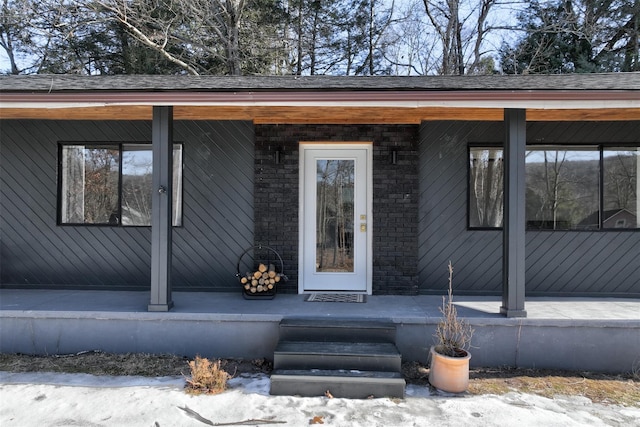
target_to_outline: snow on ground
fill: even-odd
[[[193,396],[184,393],[184,378],[101,377],[79,374],[24,373],[19,374],[0,372],[0,426],[39,426],[133,426],[156,427],[203,426],[207,424],[188,415],[182,408],[194,411],[212,424],[235,423],[250,419],[271,421],[268,425],[301,427],[310,425],[315,421],[317,425],[358,427],[439,426],[640,426],[640,407],[629,408],[594,404],[586,398],[574,397],[560,397],[553,399],[513,392],[505,395],[457,396],[430,392],[427,387],[408,385],[405,400],[384,398],[367,400],[333,399],[323,397],[305,398],[289,396],[269,396],[269,376],[257,375],[235,378],[230,381],[230,389],[222,394]],[[259,420],[246,425],[261,425]]]

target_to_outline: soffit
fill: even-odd
[[[200,120],[210,119],[249,120],[259,123],[417,123],[424,120],[501,120],[505,108],[527,109],[529,120],[637,120],[640,107],[640,72],[580,75],[376,77],[282,76],[219,77],[215,76],[84,76],[61,75],[0,76],[0,118],[85,119],[117,120],[124,119],[150,120],[151,106],[174,105],[174,118]]]

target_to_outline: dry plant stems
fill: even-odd
[[[452,284],[453,268],[450,260],[448,266],[449,277],[448,282],[448,298],[443,297],[443,303],[440,309],[443,316],[442,320],[438,324],[436,331],[436,337],[437,341],[435,349],[438,353],[452,357],[465,357],[469,348],[470,348],[471,338],[474,332],[470,325],[463,320],[457,318],[457,311],[453,301]]]
[[[637,357],[632,364],[631,375],[634,380],[639,381],[640,381],[640,357]]]
[[[189,362],[189,366],[191,371],[191,377],[186,380],[187,383],[185,387],[189,393],[196,394],[204,393],[207,394],[217,394],[226,390],[227,386],[227,382],[231,377],[227,372],[221,369],[221,361],[219,360],[212,362],[207,359],[196,356],[195,360]]]

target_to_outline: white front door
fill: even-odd
[[[303,143],[300,147],[301,168],[300,221],[300,261],[299,292],[346,292],[371,293],[371,272],[372,268],[371,245],[371,198],[372,152],[370,143],[335,143],[331,144]]]

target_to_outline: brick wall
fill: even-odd
[[[373,294],[416,294],[418,289],[417,276],[418,192],[418,126],[404,125],[257,125],[255,131],[255,228],[254,232],[256,244],[266,244],[276,249],[283,259],[285,272],[289,278],[288,282],[279,288],[279,292],[297,293],[298,284],[298,254],[299,158],[298,145],[300,141],[373,141]],[[397,163],[391,164],[391,150],[398,150]],[[279,165],[274,160],[277,149],[281,152]]]

